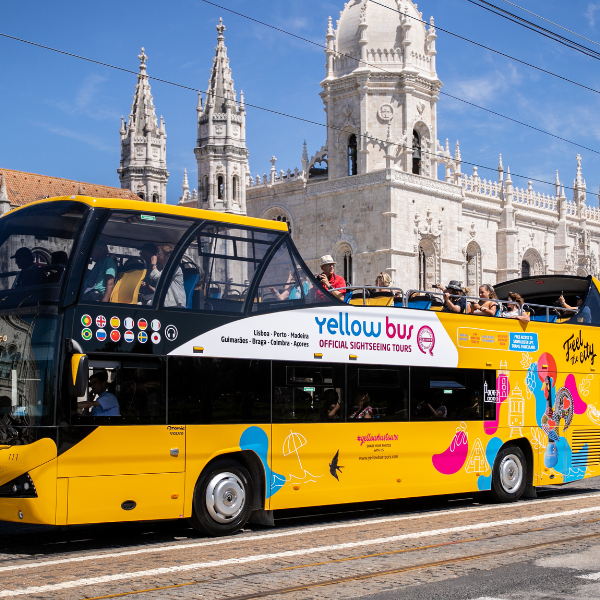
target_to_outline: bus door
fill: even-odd
[[[58,476],[61,480],[58,487],[69,496],[63,519],[69,524],[122,520],[138,520],[150,518],[178,518],[183,515],[185,459],[185,426],[168,426],[166,418],[165,359],[143,358],[125,358],[117,360],[95,359],[90,355],[89,367],[90,383],[87,396],[72,400],[70,436],[77,442],[59,457]]]

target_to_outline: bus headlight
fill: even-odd
[[[35,486],[30,476],[26,473],[7,483],[1,486],[0,487],[0,498],[36,498],[38,497]]]

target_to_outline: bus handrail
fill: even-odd
[[[358,290],[362,290],[363,306],[366,306],[366,292],[369,290],[375,290],[383,292],[388,292],[386,291],[394,292],[396,291],[400,293],[396,296],[393,292],[390,296],[392,298],[399,298],[404,304],[404,292],[402,288],[392,287],[379,286],[375,285],[361,286],[351,286],[347,285],[342,287],[336,288],[332,288],[326,291],[330,292],[335,291],[345,292]]]

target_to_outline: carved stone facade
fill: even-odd
[[[121,188],[130,190],[143,200],[158,203],[166,203],[167,199],[166,189],[169,175],[166,163],[166,136],[165,124],[162,118],[158,124],[145,63],[148,58],[142,48],[138,78],[132,106],[127,125],[122,118],[120,131],[121,143],[121,160],[118,172],[121,183]]]
[[[319,257],[328,253],[336,257],[339,272],[356,285],[373,284],[378,273],[387,270],[394,284],[405,289],[430,288],[431,284],[457,278],[475,294],[479,285],[509,280],[524,275],[564,274],[598,274],[598,254],[600,242],[600,210],[586,206],[586,186],[578,157],[573,199],[568,201],[557,175],[555,196],[515,187],[500,158],[497,181],[482,179],[475,167],[471,176],[461,173],[462,159],[458,142],[454,152],[438,141],[437,105],[441,84],[436,71],[436,35],[433,19],[426,23],[412,0],[349,0],[341,12],[335,28],[331,18],[326,31],[326,75],[321,84],[328,125],[327,142],[311,158],[304,145],[300,168],[277,171],[275,156],[271,160],[270,174],[246,177],[245,204],[234,205],[200,203],[202,207],[246,212],[252,216],[288,221],[296,244],[312,270],[319,271]],[[232,81],[224,94],[232,116],[243,114],[243,107],[236,104]],[[246,165],[245,143],[228,155],[241,167]],[[444,170],[444,180],[437,179],[440,169]]]

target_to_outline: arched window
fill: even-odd
[[[358,169],[357,160],[358,156],[357,139],[356,135],[352,134],[349,138],[348,143],[348,176],[358,175]]]
[[[421,138],[419,134],[416,130],[413,130],[413,158],[412,173],[420,175],[421,173]]]
[[[202,189],[203,201],[208,203],[209,191],[208,177],[204,176],[202,180]]]
[[[236,176],[234,176],[232,182],[232,188],[233,200],[236,201],[238,200],[238,194],[239,178]]]
[[[524,260],[523,262],[522,260],[522,271],[521,276],[524,277],[530,277],[531,273],[531,269],[530,265],[528,261]]]
[[[225,196],[225,188],[224,177],[220,174],[217,178],[217,183],[218,199],[222,200]]]
[[[157,203],[159,202],[159,196],[156,192],[152,197],[152,202]]]
[[[424,250],[420,245],[419,250],[419,290],[426,290],[427,280],[427,265],[426,256]]]
[[[291,223],[287,217],[282,215],[278,215],[271,220],[273,220],[285,223],[287,224],[290,235],[291,235],[292,231]]]
[[[437,264],[437,255],[436,250],[433,244],[430,240],[425,239],[420,242],[419,247],[418,263],[419,273],[419,289],[423,291],[431,290],[431,286],[439,280],[439,268]]]
[[[145,200],[145,194],[142,192],[140,192],[139,191],[138,196],[141,200]]]
[[[346,248],[342,258],[343,275],[345,282],[350,282],[353,278],[352,274],[353,264],[352,252],[350,248]]]

